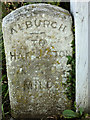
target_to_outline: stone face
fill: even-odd
[[[68,11],[58,7],[46,4],[31,4],[33,5],[28,5],[20,8],[12,12],[3,19],[3,25],[2,23],[4,41],[6,58],[7,70],[8,81],[9,89],[10,101],[12,112],[12,116],[16,118],[39,118],[51,115],[58,114],[67,108],[70,108],[71,101],[68,100],[65,94],[66,89],[63,85],[67,79],[68,71],[69,70],[71,69],[69,64],[68,66],[67,63],[67,55],[72,55],[71,41],[73,40],[73,36],[71,28],[72,28],[72,21],[71,16]]]

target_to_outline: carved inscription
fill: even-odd
[[[22,56],[24,55],[20,53],[18,54],[14,51],[15,52],[10,52],[10,59],[11,61],[24,58],[27,60],[29,55],[31,54],[31,51],[24,54],[26,55]],[[53,56],[58,57],[56,56],[60,57],[67,56],[69,55],[69,51],[59,51],[61,52],[55,51],[48,51],[47,55],[49,55],[49,57],[53,55]],[[39,56],[41,53],[41,51],[38,51],[39,55],[36,55],[36,58],[39,58]],[[47,53],[47,50],[46,51]],[[45,55],[45,57],[46,57],[46,56]]]
[[[49,89],[53,86],[50,84],[53,84],[49,81],[45,82],[37,81],[33,81],[27,80],[29,81],[25,80],[24,83],[23,87],[24,85],[23,89],[24,91],[31,90],[42,90],[43,88],[48,89]]]
[[[46,32],[42,32],[37,31],[39,32],[30,32],[30,38],[29,35],[27,39],[29,44],[30,43],[31,43],[32,49],[30,51],[23,53],[23,49],[27,49],[22,44],[21,48],[22,48],[21,50],[15,49],[14,48],[12,52],[10,52],[10,59],[12,62],[15,61],[19,60],[23,60],[29,64],[28,66],[32,66],[32,67],[29,68],[29,70],[33,69],[37,69],[37,72],[33,71],[32,74],[30,71],[30,75],[34,74],[34,77],[33,77],[29,79],[24,80],[23,86],[23,90],[25,91],[29,90],[33,91],[34,90],[39,90],[44,88],[47,89],[51,89],[52,86],[55,86],[55,90],[57,88],[57,84],[54,82],[53,84],[53,81],[57,81],[57,80],[61,82],[59,83],[62,84],[62,77],[61,77],[59,72],[56,67],[56,66],[60,65],[62,67],[59,69],[61,73],[63,72],[62,70],[63,66],[59,59],[61,59],[69,55],[70,51],[68,50],[59,50],[57,51],[53,45],[48,46],[48,42],[46,38]],[[55,21],[43,20],[34,19],[36,20],[26,21],[25,22],[23,25],[17,24],[17,27],[11,29],[11,34],[18,33],[19,30],[22,31],[24,29],[28,30],[30,27],[30,29],[35,27],[35,29],[39,28],[40,26],[43,30],[43,28],[47,28],[47,31],[50,26],[52,30],[53,29],[58,29],[56,30],[64,32],[67,26],[66,26],[63,24],[57,25],[59,24]],[[38,70],[37,67],[37,61],[41,62],[41,61],[45,60],[41,66],[38,62]],[[23,74],[26,76],[28,76],[27,71],[26,73],[23,67]],[[50,39],[54,38],[53,37],[53,35],[47,37]],[[40,67],[44,65],[45,70],[42,70],[42,67]],[[52,73],[53,75],[53,80],[52,77]],[[53,59],[53,63],[51,62]],[[35,63],[34,65],[33,63],[34,61]],[[57,72],[57,76],[55,75]],[[17,28],[20,30],[15,29]],[[54,43],[54,41],[51,42]],[[49,61],[49,63],[46,62]],[[47,68],[49,67],[50,69]],[[47,71],[48,71],[50,72],[46,72]],[[49,75],[47,74],[49,73]],[[43,79],[42,77],[43,75]],[[59,84],[58,82],[57,83]],[[33,64],[33,66],[32,65]]]
[[[51,29],[56,29],[60,31],[60,30],[64,32],[67,26],[63,24],[58,25],[58,23],[54,21],[44,20],[37,20],[37,19],[33,21],[25,21],[24,24],[17,24],[16,28],[17,27],[17,29],[15,28],[11,28],[11,34],[18,33],[18,28],[19,30],[28,29],[34,27],[38,28],[39,27],[47,27],[45,28],[51,27]]]

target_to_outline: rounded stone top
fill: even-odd
[[[38,15],[42,14],[46,14],[51,16],[60,17],[65,19],[65,17],[71,17],[70,13],[66,10],[60,7],[53,5],[40,3],[38,4],[31,4],[24,6],[21,7],[13,11],[9,14],[3,18],[2,27],[5,27],[6,25],[14,22],[17,21],[22,17],[22,18],[26,16],[26,17],[30,17],[31,15],[34,16],[40,14]]]

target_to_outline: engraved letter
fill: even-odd
[[[57,22],[52,22],[51,24],[52,28],[57,28]]]
[[[39,40],[39,45],[42,46],[44,46],[45,45],[47,41],[42,39]]]
[[[15,33],[13,32],[17,33],[17,31],[13,28],[11,28],[11,34]]]
[[[38,25],[36,21],[38,20],[35,20],[35,26],[38,27],[40,26],[41,22],[41,20],[38,21]]]
[[[61,29],[63,24],[61,24],[59,28],[59,31]]]
[[[32,89],[32,82],[30,81],[25,80],[24,83],[24,92],[26,89],[30,90],[28,89]]]
[[[20,24],[18,24],[18,28],[21,30],[23,30]]]
[[[50,23],[50,21],[46,20],[44,20],[44,27],[48,26],[46,27],[48,27]]]
[[[64,31],[66,27],[67,26],[65,26],[62,31],[64,32]]]
[[[32,27],[33,26],[31,21],[27,21],[25,22],[26,26],[26,29]]]
[[[13,56],[12,54],[10,51],[11,60],[11,62],[13,57],[14,57],[14,60],[16,60],[16,55],[15,51]]]
[[[47,85],[46,86],[48,89],[52,87],[51,84],[51,82],[47,81]]]
[[[56,58],[57,56],[57,51],[52,51],[52,53]]]
[[[67,26],[63,27],[63,24],[61,24],[59,28],[59,31],[61,29],[64,33],[64,31],[66,27]]]

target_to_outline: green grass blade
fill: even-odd
[[[4,100],[6,98],[9,92],[9,91],[8,89],[4,96]]]
[[[4,107],[2,103],[2,114],[4,118],[5,116],[4,111]]]

